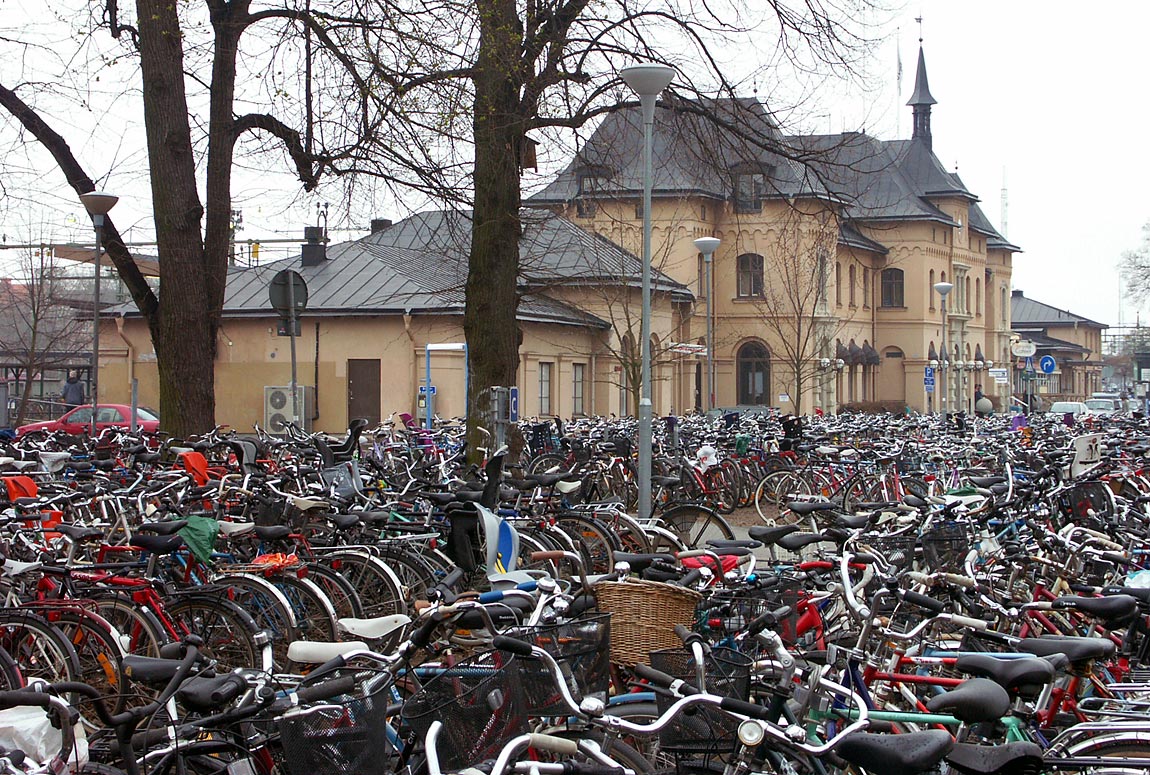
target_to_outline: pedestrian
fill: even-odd
[[[974,385],[974,399],[977,410],[977,404],[984,396],[981,383],[979,383]]]
[[[71,409],[85,402],[84,385],[80,382],[78,375],[74,372],[69,372],[61,393],[61,401]]]

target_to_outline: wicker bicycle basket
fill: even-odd
[[[461,770],[497,756],[505,744],[528,729],[528,720],[518,659],[504,652],[490,651],[476,655],[449,667],[443,667],[415,694],[404,703],[401,717],[418,733],[421,743],[434,720],[443,723],[436,745],[443,771]]]
[[[366,775],[381,775],[392,772],[394,751],[387,735],[388,725],[387,711],[389,698],[388,685],[383,683],[375,690],[363,691],[362,687],[356,694],[338,697],[314,706],[291,711],[280,718],[278,724],[284,761],[291,775],[312,775],[318,772],[362,773]]]
[[[637,580],[618,582],[599,582],[594,588],[600,611],[611,614],[610,657],[612,662],[628,666],[646,662],[650,652],[681,646],[681,641],[672,630],[677,623],[690,627],[694,624],[696,607],[701,597],[697,592],[664,583]]]
[[[610,683],[610,668],[611,614],[600,613],[586,615],[568,622],[526,628],[510,633],[513,637],[527,641],[543,649],[553,656],[567,675],[574,679],[577,691],[571,692],[576,700],[591,696],[606,701]],[[539,660],[519,658],[518,662],[529,715],[541,717],[565,715],[570,711],[559,693],[550,670]]]

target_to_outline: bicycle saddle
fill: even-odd
[[[445,506],[455,500],[455,494],[450,492],[436,492],[420,491],[419,496],[441,506]]]
[[[789,551],[796,551],[806,546],[828,540],[820,534],[810,533],[793,533],[783,537],[777,541],[777,545]]]
[[[1037,697],[1044,685],[1053,680],[1054,669],[1051,663],[1043,659],[1036,658],[1014,659],[1003,659],[987,654],[967,654],[958,658],[955,664],[956,669],[967,674],[991,680],[1009,692],[1029,698]]]
[[[623,562],[628,562],[632,573],[640,573],[656,562],[664,562],[673,565],[676,561],[673,555],[662,553],[636,553],[614,552],[614,560],[616,563]]]
[[[178,535],[154,535],[137,533],[132,535],[131,540],[132,546],[157,554],[164,554],[172,552],[184,545],[184,539]]]
[[[929,506],[928,502],[919,497],[912,494],[909,494],[904,497],[902,502],[906,505],[917,509],[921,509]]]
[[[870,523],[870,516],[865,514],[863,515],[854,515],[836,514],[834,520],[836,525],[852,529],[861,529],[867,527]]]
[[[1108,639],[1091,637],[1061,636],[1045,636],[1036,638],[1023,638],[1018,644],[1019,651],[1043,657],[1055,654],[1063,654],[1072,663],[1111,657],[1115,652],[1115,644]]]
[[[927,730],[919,732],[895,735],[860,733],[849,735],[833,750],[838,756],[869,771],[889,775],[915,775],[932,770],[953,748],[954,739],[946,730]]]
[[[936,713],[950,713],[962,722],[973,723],[998,720],[1009,711],[1011,700],[1006,690],[996,682],[983,678],[972,678],[962,683],[955,689],[934,697],[927,701],[926,706],[929,711]]]
[[[1082,612],[1102,619],[1109,623],[1124,624],[1133,619],[1138,613],[1138,604],[1136,599],[1129,595],[1122,594],[1106,597],[1096,598],[1076,597],[1072,596],[1059,598],[1052,602],[1052,609],[1070,609]]]
[[[707,539],[706,545],[715,549],[717,554],[723,554],[725,550],[734,549],[754,549],[762,547],[762,543],[756,540],[750,539]]]
[[[359,524],[360,520],[359,515],[354,513],[344,514],[333,513],[326,516],[338,531],[342,531],[347,530]]]
[[[839,505],[828,501],[795,501],[787,503],[787,508],[793,512],[800,515],[806,516],[817,512],[838,510]]]
[[[968,477],[968,481],[976,487],[989,488],[994,485],[1006,483],[1007,479],[1003,476],[997,475],[996,476],[982,477]]]
[[[102,540],[104,537],[104,532],[97,528],[62,523],[54,526],[53,530],[61,533],[67,536],[74,542],[80,542],[90,540]]]
[[[261,526],[257,525],[254,529],[256,536],[262,540],[278,540],[286,538],[291,534],[291,527],[284,525],[271,525]]]
[[[143,523],[137,527],[136,532],[144,532],[154,534],[158,536],[169,536],[176,533],[188,524],[187,520],[170,520],[172,521],[152,522],[147,522]]]
[[[958,742],[945,758],[954,770],[964,775],[983,775],[987,773],[1012,772],[1039,772],[1043,770],[1042,749],[1035,743],[1028,741],[1014,741],[1003,744],[985,745]]]
[[[779,539],[797,531],[800,528],[796,525],[781,525],[777,526],[753,526],[748,529],[749,538],[759,541],[768,546],[777,543]]]

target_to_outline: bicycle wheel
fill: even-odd
[[[340,573],[352,584],[363,603],[365,617],[371,618],[406,613],[407,601],[403,600],[402,586],[395,574],[382,560],[364,552],[345,550],[318,555],[317,560]]]
[[[271,648],[267,648],[268,636],[262,632],[254,619],[237,604],[224,598],[211,597],[201,594],[180,596],[166,604],[167,613],[187,632],[200,635],[205,640],[201,650],[210,658],[217,662],[217,671],[221,672],[243,667],[272,670]]]
[[[21,688],[25,685],[23,678],[18,665],[6,649],[0,647],[0,691],[9,691]]]
[[[321,588],[333,605],[337,618],[364,618],[364,611],[362,602],[353,585],[339,573],[326,566],[316,562],[310,562],[308,566],[308,578]]]
[[[66,636],[46,619],[29,611],[20,609],[0,609],[0,646],[16,661],[25,680],[39,678],[51,683],[80,680],[80,664],[78,655]]]
[[[400,581],[402,598],[409,606],[416,600],[426,600],[429,588],[435,583],[435,573],[432,567],[419,555],[399,545],[388,545],[380,548],[378,556],[393,572]]]
[[[126,682],[122,665],[123,653],[110,624],[99,615],[80,609],[45,612],[47,618],[68,640],[76,651],[79,667],[79,680],[99,690],[102,698],[114,714],[123,710],[127,698],[125,692]],[[94,728],[103,726],[91,704],[81,699],[79,708],[85,720]]]
[[[119,636],[120,644],[125,654],[152,657],[158,657],[161,646],[169,642],[171,638],[153,612],[147,608],[138,605],[128,597],[112,593],[105,594],[89,592],[89,596],[93,601],[100,616],[109,622]]]
[[[295,610],[281,589],[265,578],[253,574],[235,573],[218,577],[215,581],[228,586],[228,599],[237,604],[252,617],[259,629],[267,633],[271,640],[273,662],[277,667],[287,668],[287,648],[293,641],[301,638]]]
[[[334,606],[319,587],[309,579],[299,577],[290,571],[275,575],[269,579],[288,601],[297,622],[296,632],[300,639],[325,642],[330,642],[338,639]]]
[[[619,550],[619,545],[614,535],[595,519],[580,514],[572,513],[562,513],[555,518],[555,525],[569,535],[580,549],[588,574],[601,574],[610,573],[614,567],[614,553]]]
[[[811,492],[807,482],[793,471],[779,470],[766,475],[756,487],[754,498],[755,510],[766,525],[780,525],[794,522],[794,515],[786,509],[787,503],[798,498],[809,496]]]
[[[735,535],[732,526],[716,512],[703,506],[688,504],[674,507],[663,512],[661,518],[664,524],[676,534],[689,550],[703,545],[707,539],[717,538],[722,539],[734,539]]]

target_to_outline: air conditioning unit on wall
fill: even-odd
[[[274,434],[283,433],[283,422],[292,420],[291,386],[264,386],[264,430]],[[296,385],[296,391],[300,416],[300,426],[309,433],[312,429],[312,418],[314,414],[315,391],[313,386]]]

